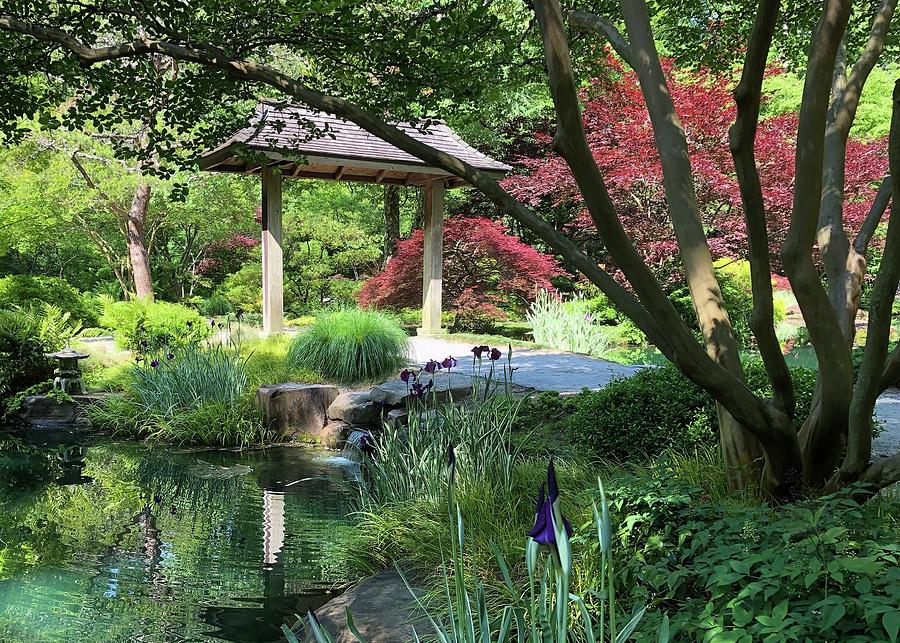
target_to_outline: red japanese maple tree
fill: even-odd
[[[453,217],[445,221],[443,255],[443,310],[454,313],[456,326],[506,318],[506,311],[524,309],[540,289],[552,290],[550,279],[561,272],[554,258],[539,251],[510,234],[503,224],[494,220],[472,217]],[[423,231],[417,228],[410,238],[399,242],[396,253],[383,272],[369,279],[359,293],[358,299],[361,306],[394,309],[420,306],[422,301],[423,257]]]
[[[639,252],[661,280],[670,284],[680,278],[678,249],[666,201],[662,170],[651,124],[636,75],[610,56],[603,76],[594,79],[582,92],[583,120],[589,144],[626,231],[635,240]],[[691,72],[675,69],[670,59],[661,61],[675,105],[685,129],[699,207],[713,257],[744,257],[747,247],[741,199],[728,142],[728,130],[737,115],[731,90],[735,81],[703,70]],[[534,137],[545,145],[536,155],[514,159],[528,172],[508,177],[502,184],[518,199],[535,208],[574,207],[578,209],[565,230],[583,245],[596,249],[601,243],[566,161],[550,150],[552,136],[540,131]],[[772,261],[778,266],[777,252],[788,226],[793,198],[795,145],[798,119],[792,112],[760,121],[755,146],[769,226]],[[887,171],[886,139],[865,142],[851,138],[847,145],[844,225],[850,231],[858,230],[873,199],[879,182]],[[769,74],[781,73],[776,69],[770,69]]]

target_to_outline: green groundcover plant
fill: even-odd
[[[288,363],[292,368],[314,370],[327,380],[347,384],[371,381],[392,375],[402,367],[407,358],[408,338],[400,326],[391,318],[379,312],[356,309],[346,309],[318,317],[313,324],[294,339],[288,353]]]

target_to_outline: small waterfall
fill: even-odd
[[[347,438],[342,452],[342,456],[350,460],[358,462],[364,454],[373,448],[373,439],[369,431],[353,429]]]

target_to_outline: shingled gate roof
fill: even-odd
[[[418,185],[444,177],[446,187],[465,185],[464,181],[442,169],[429,166],[422,161],[352,123],[333,115],[312,110],[302,106],[264,101],[258,104],[248,126],[240,130],[219,146],[202,154],[200,161],[201,170],[219,172],[258,173],[264,163],[260,156],[264,156],[266,164],[279,166],[284,177],[326,179],[400,185]],[[512,168],[481,153],[467,144],[443,122],[432,120],[424,127],[402,122],[394,125],[413,138],[459,158],[479,169],[501,176]]]

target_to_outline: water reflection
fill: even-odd
[[[347,580],[348,566],[340,536],[348,532],[346,483],[352,473],[312,451],[286,448],[244,453],[173,454],[126,444],[110,444],[58,452],[55,460],[62,470],[55,483],[34,491],[0,497],[0,641],[200,641],[204,640],[255,641],[279,640],[281,624],[325,602]]]

